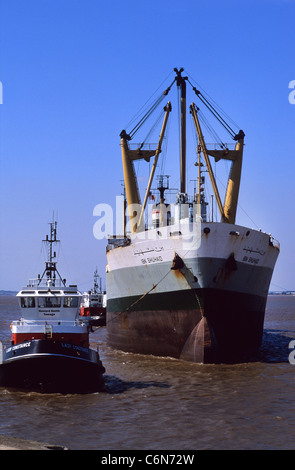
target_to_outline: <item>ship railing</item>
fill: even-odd
[[[152,150],[152,151],[157,149],[158,144],[156,143],[129,143],[128,145],[130,150],[138,150],[136,149],[145,150]]]
[[[108,243],[106,249],[108,251],[114,248],[126,246],[130,245],[131,241],[129,237],[115,235],[108,237]]]
[[[28,287],[34,288],[41,287],[64,287],[64,281],[60,279],[51,280],[46,279],[34,278],[33,279],[29,279],[27,286]]]
[[[223,147],[221,147],[220,143],[214,142],[216,143],[206,143],[206,148],[209,150],[221,150],[226,148],[229,150],[234,150],[236,146],[236,144],[234,143],[222,143]]]
[[[89,321],[89,318],[83,319],[85,318],[78,318],[69,320],[57,319],[48,320],[38,319],[27,320],[27,319],[22,318],[18,320],[15,320],[11,323],[15,326],[30,325],[35,325],[40,327],[47,326],[49,327],[54,326],[83,326],[88,325]]]

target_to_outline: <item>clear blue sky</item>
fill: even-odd
[[[295,80],[294,54],[295,34],[295,0],[144,0],[1,0],[0,20],[1,36],[0,80],[3,86],[3,102],[0,106],[1,143],[0,176],[0,289],[18,290],[27,280],[43,270],[44,254],[41,250],[41,240],[47,232],[54,211],[58,218],[58,234],[62,241],[58,264],[63,275],[83,289],[91,287],[95,267],[105,277],[105,240],[97,241],[92,232],[95,221],[93,210],[98,203],[115,204],[115,196],[120,194],[122,174],[119,134],[126,124],[175,67],[183,67],[243,129],[246,135],[244,161],[237,223],[270,232],[281,242],[281,253],[273,277],[272,290],[295,289],[294,223],[295,107],[288,101],[290,81]]]

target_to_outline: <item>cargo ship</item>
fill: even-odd
[[[11,322],[11,339],[10,344],[7,348],[0,344],[0,386],[45,392],[76,393],[85,393],[103,390],[104,384],[103,376],[105,369],[100,359],[98,350],[91,349],[89,341],[90,326],[87,318],[80,318],[80,307],[82,295],[76,285],[67,285],[66,280],[61,277],[57,269],[53,247],[57,242],[57,223],[53,221],[50,225],[50,233],[44,241],[48,249],[48,258],[42,275],[28,281],[27,285],[17,293],[21,312],[21,318]]]
[[[172,357],[189,361],[204,363],[242,360],[261,345],[267,296],[274,268],[280,249],[279,243],[271,235],[255,229],[236,224],[236,220],[243,156],[245,133],[238,128],[236,132],[204,92],[196,88],[190,77],[183,75],[184,70],[175,68],[173,81],[130,132],[123,130],[120,135],[127,210],[129,217],[128,225],[124,225],[124,234],[108,238],[106,275],[107,295],[107,341],[111,347],[128,352]],[[146,225],[146,216],[151,190],[172,108],[170,100],[164,107],[162,125],[158,142],[154,147],[145,143],[134,145],[130,142],[141,126],[168,94],[175,83],[179,92],[180,138],[180,181],[175,202],[168,205],[165,197],[168,186],[164,184],[163,174],[159,186],[159,201],[152,205],[151,216]],[[189,106],[196,143],[194,176],[197,181],[197,189],[192,196],[188,196],[187,187],[186,125],[187,115],[187,83],[197,98],[198,104],[213,116],[232,139],[232,146],[220,140],[213,146],[206,143],[203,128],[207,123],[203,112],[194,102]],[[150,163],[151,169],[146,191],[142,203],[134,163],[142,159]],[[214,172],[214,160],[216,165],[224,159],[231,163],[223,202]],[[204,190],[205,172],[209,175],[210,183],[218,213],[218,221],[210,216]]]

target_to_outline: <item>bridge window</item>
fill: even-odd
[[[79,298],[77,297],[71,297],[67,296],[65,297],[64,298],[64,307],[77,308],[78,306],[78,302]]]
[[[61,302],[60,297],[40,297],[38,300],[38,306],[41,308],[56,308],[61,306]]]
[[[34,308],[35,306],[35,298],[33,297],[21,297],[21,307],[24,308]]]

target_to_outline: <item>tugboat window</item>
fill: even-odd
[[[56,297],[40,297],[38,300],[38,306],[42,308],[48,308],[55,307],[53,308],[60,307],[61,304],[60,299],[61,298]]]
[[[64,307],[68,307],[72,308],[74,307],[78,307],[78,297],[64,297]]]
[[[35,306],[35,298],[33,297],[22,297],[21,300],[21,307],[24,308],[34,308]]]

